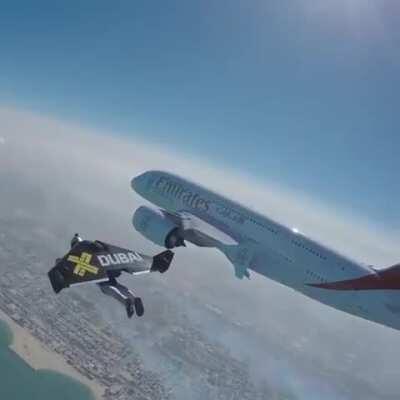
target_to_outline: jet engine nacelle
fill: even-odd
[[[136,211],[133,216],[132,222],[135,229],[145,237],[157,245],[170,249],[176,247],[184,245],[184,241],[179,231],[180,231],[179,227],[160,210],[153,209],[145,206],[141,206]]]

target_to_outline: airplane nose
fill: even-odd
[[[135,176],[137,177],[132,178],[131,183],[131,187],[134,191],[138,191],[139,187],[139,180],[140,176]]]
[[[141,174],[131,179],[131,186],[134,191],[140,194],[143,189],[145,181],[145,174]]]

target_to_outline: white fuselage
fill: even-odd
[[[400,314],[388,308],[386,304],[393,301],[393,291],[383,290],[350,290],[342,291],[315,287],[309,285],[330,282],[350,280],[374,273],[373,269],[352,260],[308,238],[294,230],[286,227],[225,197],[173,174],[160,171],[149,171],[134,179],[132,185],[135,191],[152,203],[171,213],[189,212],[232,236],[244,247],[248,243],[251,248],[252,256],[248,266],[249,269],[296,290],[323,303],[351,314],[400,330]]]

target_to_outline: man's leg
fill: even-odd
[[[118,284],[118,286],[120,290],[123,294],[125,296],[131,301],[134,307],[136,313],[139,317],[143,315],[144,313],[144,308],[143,303],[140,297],[136,297],[132,291],[126,287],[122,285]]]
[[[99,283],[98,285],[103,293],[116,299],[125,306],[128,317],[130,318],[133,316],[135,307],[134,302],[134,298],[133,300],[128,289],[124,286],[120,284],[114,279],[106,282]]]

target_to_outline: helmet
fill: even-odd
[[[83,240],[78,233],[75,233],[75,234],[71,240],[71,248],[75,247],[78,243],[82,242]]]

